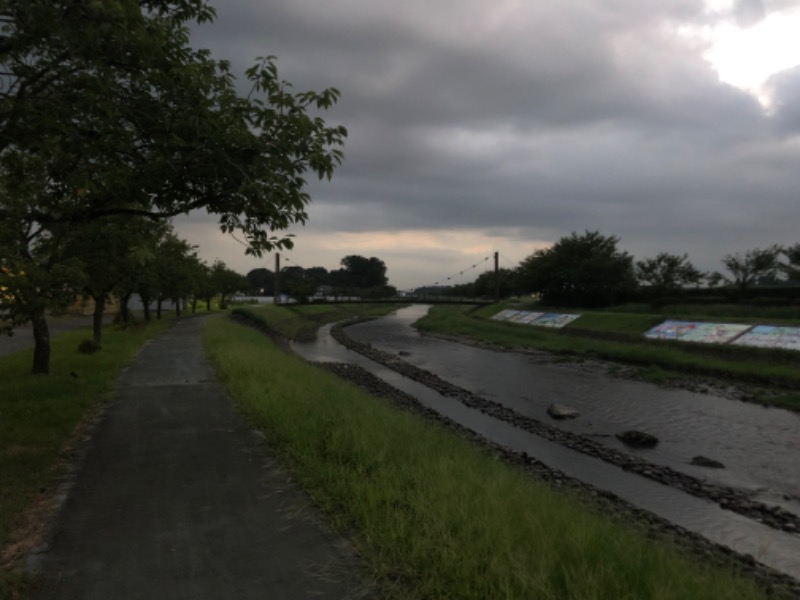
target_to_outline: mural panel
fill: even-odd
[[[563,327],[581,316],[578,314],[569,314],[549,313],[545,313],[534,321],[532,324],[537,326],[541,326],[555,328],[559,328]]]
[[[768,348],[780,348],[794,350],[800,350],[800,328],[796,327],[791,327],[769,326],[760,325],[755,327],[733,342],[735,345],[739,345]]]
[[[490,318],[493,320],[504,321],[509,320],[512,316],[516,315],[520,311],[507,309],[498,313]]]
[[[645,337],[653,339],[665,339],[706,343],[727,343],[748,330],[752,326],[745,324],[730,324],[668,320],[645,333]]]

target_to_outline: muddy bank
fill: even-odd
[[[354,340],[347,335],[342,326],[334,326],[331,331],[334,338],[345,346],[375,361],[431,388],[448,397],[456,399],[466,406],[562,445],[610,463],[663,484],[668,485],[695,496],[716,502],[721,507],[740,514],[774,528],[791,533],[800,534],[800,517],[777,506],[770,506],[751,499],[745,492],[717,484],[706,482],[666,466],[654,464],[643,459],[606,446],[592,439],[552,426],[537,419],[520,414],[512,409],[446,382],[434,374],[407,363],[395,355],[386,353]]]

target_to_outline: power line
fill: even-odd
[[[519,261],[513,262],[506,257],[502,254],[499,254],[500,258],[504,260],[507,263],[513,267],[511,268],[515,268],[523,261]]]
[[[409,292],[415,289],[427,287],[432,287],[442,285],[442,282],[446,282],[450,281],[455,277],[461,276],[465,273],[477,269],[481,265],[486,262],[492,259],[492,255],[489,255],[482,260],[450,276],[440,279],[432,284],[423,285],[416,288],[411,289],[403,290]]]

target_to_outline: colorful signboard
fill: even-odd
[[[745,332],[752,327],[751,325],[681,321],[668,320],[645,333],[646,337],[653,339],[664,339],[704,343],[727,343]]]
[[[739,345],[768,348],[780,348],[794,350],[800,350],[800,328],[796,327],[791,327],[769,326],[760,325],[754,327],[732,343]]]
[[[510,310],[503,310],[492,317],[493,320],[504,321],[513,323],[533,325],[555,328],[560,328],[581,316],[577,314],[570,314],[548,313],[526,311]]]
[[[569,314],[549,313],[545,313],[534,321],[532,324],[537,326],[541,326],[555,328],[560,328],[570,323],[579,317],[579,314]]]
[[[528,312],[516,319],[516,322],[524,324],[531,324],[544,314],[540,312]]]
[[[521,311],[514,310],[510,310],[506,309],[498,313],[492,317],[493,320],[504,321],[508,320],[515,315]]]

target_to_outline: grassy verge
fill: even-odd
[[[663,321],[664,316],[629,313],[599,313],[587,312],[563,329],[557,330],[493,321],[489,318],[499,310],[498,306],[486,307],[471,311],[463,307],[436,306],[416,324],[421,330],[438,333],[460,335],[510,348],[534,348],[559,354],[577,357],[598,358],[642,366],[648,372],[656,372],[661,380],[671,378],[675,372],[730,378],[740,381],[781,387],[790,392],[800,389],[800,353],[791,351],[646,340],[643,335],[650,327]],[[765,397],[761,401],[800,411],[797,393],[789,393],[785,395]]]
[[[0,398],[0,552],[0,598],[18,595],[24,584],[24,578],[19,570],[19,562],[31,537],[38,531],[42,515],[32,509],[52,496],[52,484],[63,468],[62,453],[84,416],[103,400],[120,370],[144,342],[170,324],[169,319],[124,330],[109,326],[104,329],[102,351],[89,355],[77,352],[78,343],[92,334],[90,328],[64,333],[53,338],[51,344],[51,374],[46,376],[29,376],[33,350],[25,350],[0,358],[0,379],[3,383]]]
[[[655,543],[636,529],[590,512],[573,495],[557,493],[497,461],[441,427],[394,408],[328,373],[279,350],[255,330],[215,317],[205,322],[203,337],[205,349],[241,409],[265,432],[269,441],[286,458],[295,475],[339,528],[354,533],[361,550],[380,580],[400,582],[420,598],[534,598],[547,599],[692,598],[737,599],[763,597],[753,584],[732,572],[703,566],[667,543]]]
[[[264,324],[273,330],[290,339],[299,339],[312,336],[322,324],[359,317],[366,317],[386,315],[404,305],[383,303],[369,304],[324,304],[292,305],[271,305],[249,306],[240,307],[233,310],[233,314],[241,314]]]
[[[670,304],[662,307],[658,313],[674,318],[689,318],[699,320],[717,321],[722,319],[726,321],[759,322],[771,322],[777,324],[783,322],[789,324],[800,321],[800,307],[794,306],[761,306],[743,303],[737,304]],[[654,313],[652,307],[647,304],[627,304],[610,308],[614,312],[637,313]]]

